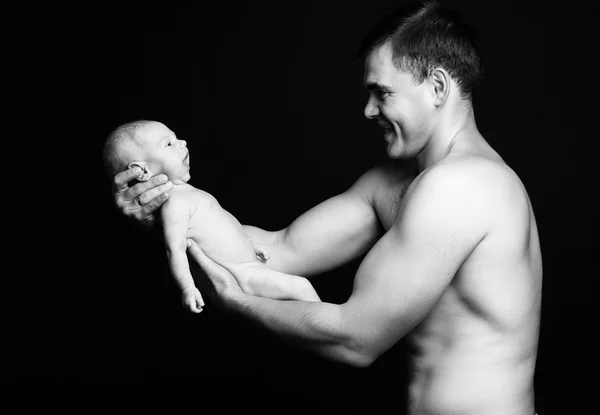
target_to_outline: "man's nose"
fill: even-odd
[[[374,102],[374,100],[371,95],[365,107],[364,112],[365,117],[369,119],[373,119],[375,117],[379,115],[379,110],[377,106]]]

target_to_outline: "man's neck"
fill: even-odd
[[[473,114],[473,112],[466,109],[458,109],[449,114],[440,114],[440,118],[435,126],[431,135],[422,151],[417,156],[417,163],[419,172],[423,171],[429,167],[438,163],[447,156],[455,143],[463,140],[475,134],[479,135]]]

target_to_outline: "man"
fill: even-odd
[[[535,217],[524,185],[480,134],[476,126],[471,95],[482,73],[472,33],[452,12],[433,2],[389,15],[367,38],[364,49],[365,65],[364,83],[370,94],[364,113],[383,127],[389,157],[398,161],[366,172],[349,190],[324,202],[300,216],[289,227],[273,233],[246,225],[247,233],[271,252],[270,268],[304,277],[322,273],[367,253],[355,276],[352,294],[346,303],[280,301],[250,296],[242,292],[234,278],[248,271],[244,265],[215,264],[192,242],[188,251],[208,276],[204,289],[212,300],[229,311],[240,314],[294,344],[334,360],[361,367],[369,365],[402,338],[406,337],[409,353],[408,414],[534,414],[533,378],[538,344],[542,278],[542,262]],[[155,182],[126,187],[135,172],[126,170],[115,177],[115,199],[122,212],[141,221],[152,221],[153,212],[166,200],[166,185]]]

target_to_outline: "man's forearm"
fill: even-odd
[[[344,329],[344,324],[341,317],[341,309],[339,305],[321,302],[287,301],[282,301],[248,295],[241,292],[230,305],[232,310],[238,313],[297,347],[309,350],[327,358],[355,366],[364,366],[369,364],[360,352],[360,348]]]

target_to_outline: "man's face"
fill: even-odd
[[[174,133],[163,124],[158,122],[152,122],[143,127],[137,132],[137,137],[141,142],[143,148],[141,158],[148,163],[151,172],[154,175],[162,173],[167,175],[170,181],[179,181],[187,182],[190,178],[189,152],[185,141],[177,139]]]
[[[375,119],[384,129],[384,137],[387,144],[388,157],[406,159],[415,157],[426,144],[431,132],[430,118],[433,113],[433,107],[427,97],[427,91],[428,81],[417,85],[414,76],[409,72],[397,69],[393,64],[391,47],[388,43],[372,52],[365,61],[365,70],[364,83],[370,94],[365,110],[365,116],[370,119]]]

